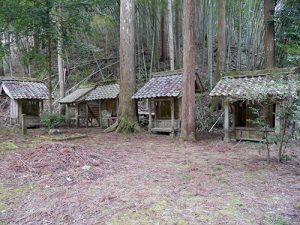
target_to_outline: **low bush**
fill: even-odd
[[[65,118],[64,115],[57,113],[46,113],[42,115],[41,119],[41,123],[46,127],[49,129],[53,129],[57,128],[65,122]]]

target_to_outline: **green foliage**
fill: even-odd
[[[41,120],[42,124],[49,129],[52,129],[57,128],[65,122],[65,118],[62,114],[56,113],[46,113],[42,115]]]
[[[277,25],[278,29],[276,33],[277,46],[279,63],[280,66],[300,66],[300,5],[299,1],[293,0],[288,0],[283,6],[280,10],[276,16]]]
[[[270,223],[273,225],[288,225],[289,224],[287,220],[283,218],[279,217],[274,218],[270,219]]]

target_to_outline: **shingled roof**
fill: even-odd
[[[211,92],[209,96],[216,97],[222,97],[227,98],[233,100],[251,100],[266,99],[270,97],[283,98],[290,94],[295,95],[297,94],[297,89],[295,81],[296,76],[295,73],[282,73],[280,74],[256,74],[252,76],[248,74],[247,75],[231,76],[224,76],[217,84]]]
[[[0,89],[2,94],[2,92],[3,92],[11,98],[14,99],[29,99],[44,100],[48,99],[48,90],[44,83],[36,81],[28,81],[8,80],[2,80]]]
[[[89,87],[87,88],[80,88],[76,90],[70,94],[60,100],[59,103],[66,104],[68,104],[76,102],[83,98],[83,100],[85,96],[96,87]]]
[[[107,85],[104,85],[98,86],[87,95],[85,99],[87,101],[97,100],[108,99],[114,99],[118,97],[120,90],[119,84],[111,84]]]
[[[151,79],[140,89],[134,94],[132,98],[135,99],[145,99],[149,98],[166,97],[177,97],[181,94],[182,88],[182,72],[178,72],[174,74],[173,74],[158,76],[156,76]]]

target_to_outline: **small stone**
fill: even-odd
[[[86,165],[81,168],[84,170],[90,170],[91,168],[91,166]]]
[[[62,131],[58,129],[50,129],[48,133],[50,134],[48,135],[57,135],[62,134]]]
[[[296,184],[295,184],[291,186],[291,187],[295,189],[300,190],[300,183]]]
[[[67,177],[66,180],[70,182],[73,180],[69,177]]]

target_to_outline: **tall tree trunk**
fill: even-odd
[[[63,49],[62,43],[63,45],[62,30],[61,28],[62,24],[61,25],[62,21],[61,19],[62,17],[61,5],[59,5],[58,8],[58,21],[57,25],[59,32],[58,38],[57,41],[57,53],[58,53],[57,57],[58,69],[59,87],[60,99],[62,99],[65,95],[65,80],[63,66],[63,56],[62,58],[63,53]],[[65,110],[66,108],[64,104],[60,104],[60,113],[64,115],[65,114]]]
[[[274,23],[272,20],[272,16],[274,15],[275,9],[275,4],[274,0],[264,0],[264,15],[265,29],[264,42],[265,60],[266,64],[266,68],[271,68],[275,67],[275,40],[274,42],[275,36]]]
[[[4,59],[0,58],[0,76],[5,76],[5,74],[3,64],[3,60]]]
[[[237,71],[241,71],[241,51],[242,35],[242,5],[241,1],[238,1],[238,10],[239,8],[238,17],[238,38],[237,55],[237,60],[236,69]]]
[[[162,0],[161,7],[161,18],[160,31],[161,49],[161,58],[160,58],[162,62],[165,62],[167,60],[168,56],[168,41],[167,32],[166,20],[165,15],[166,17],[166,7],[165,0]]]
[[[183,13],[183,60],[183,83],[182,106],[182,123],[181,138],[184,140],[195,140],[195,76],[196,54],[196,48],[195,44],[196,40],[195,21],[195,0],[184,0]]]
[[[175,34],[176,52],[176,67],[179,68],[177,67],[181,68],[181,60],[182,60],[180,56],[181,45],[181,41],[180,36],[181,38],[180,31],[180,22],[181,24],[180,16],[180,12],[178,11],[182,8],[180,6],[181,0],[175,0]]]
[[[136,80],[135,69],[135,0],[121,0],[120,11],[120,84],[119,107],[118,114],[119,124],[118,131],[130,131],[127,126],[137,123],[137,113],[136,102],[131,98],[135,91]]]
[[[213,34],[212,36],[213,28],[213,17],[212,19],[213,13],[213,4],[212,0],[210,0],[208,6],[209,13],[208,14],[208,20],[207,31],[208,35],[207,40],[207,56],[208,74],[210,82],[210,90],[212,90],[213,86],[214,79],[213,78]]]
[[[48,103],[49,111],[51,114],[53,110],[52,103],[52,64],[51,60],[52,56],[51,42],[51,38],[52,37],[48,36],[47,41],[48,58],[48,76],[48,99],[49,97]]]
[[[221,78],[223,70],[224,72],[225,54],[225,34],[226,36],[225,29],[225,12],[226,0],[218,0],[217,3],[218,18],[217,33],[217,46],[216,65],[216,81],[219,81]]]
[[[170,69],[173,70],[175,69],[174,62],[174,45],[173,28],[173,21],[172,4],[172,0],[168,0],[168,23],[169,33],[168,31],[169,38],[168,43],[169,41],[169,46],[170,64]]]

